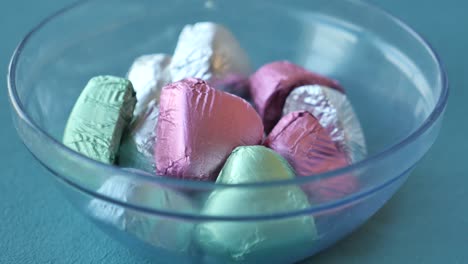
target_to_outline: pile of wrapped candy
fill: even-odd
[[[64,132],[63,143],[74,150],[101,162],[145,171],[156,176],[229,184],[240,184],[291,179],[298,177],[307,177],[346,166],[366,156],[365,140],[358,120],[342,86],[338,82],[307,70],[288,61],[276,61],[264,65],[252,73],[248,56],[231,32],[223,26],[207,21],[183,27],[173,55],[161,54],[144,55],[135,60],[126,77],[100,76],[92,78],[81,93],[71,113]],[[257,214],[308,208],[313,203],[326,201],[342,197],[353,192],[359,185],[358,179],[350,175],[317,181],[302,188],[291,185],[270,192],[249,190],[244,193],[221,189],[211,193],[200,210],[207,215],[222,215],[227,204],[240,215]],[[204,223],[186,229],[195,229],[199,247],[211,252],[228,255],[234,259],[242,259],[249,255],[255,256],[257,248],[273,248],[276,239],[306,243],[314,239],[316,232],[312,216],[277,223],[273,222],[247,228],[238,226],[234,223]],[[154,226],[146,225],[145,229],[127,226],[136,216],[110,209],[94,200],[89,207],[97,217],[127,230],[135,230],[139,237],[146,238]],[[128,199],[144,199],[161,200],[157,193],[146,194],[144,186],[134,186],[127,180],[119,178],[105,183],[100,190],[103,194],[114,195]],[[176,247],[180,250],[186,248],[185,239],[180,239]],[[181,196],[177,199],[189,208],[190,200]],[[245,241],[253,231],[256,235],[254,241]]]

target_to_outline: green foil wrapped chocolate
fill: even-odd
[[[113,164],[117,154],[123,131],[132,119],[132,115],[136,101],[135,94],[131,82],[125,79],[111,76],[99,76],[91,79],[83,90],[74,106],[69,118],[64,132],[63,143],[72,149],[92,159],[106,163]]]
[[[312,216],[299,216],[284,219],[256,221],[215,221],[202,223],[197,226],[195,235],[199,247],[208,255],[215,255],[216,261],[228,262],[257,263],[277,263],[288,260],[283,258],[291,253],[283,254],[286,250],[305,257],[317,238],[317,234],[314,220]],[[264,215],[289,212],[305,209],[310,207],[307,197],[301,189],[293,185],[259,188],[222,188],[215,191],[209,196],[202,211],[203,215],[230,216],[241,216]],[[226,184],[238,184],[293,179],[296,175],[288,162],[275,152],[263,146],[243,146],[235,149],[226,162],[216,182]]]

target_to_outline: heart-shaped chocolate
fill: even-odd
[[[264,65],[253,74],[250,78],[250,89],[251,95],[258,111],[263,120],[266,132],[270,131],[281,117],[286,98],[293,89],[300,86],[317,84],[333,88],[338,90],[344,92],[340,85],[335,81],[329,79],[323,76],[310,72],[303,68],[287,61],[278,61]]]
[[[215,221],[205,222],[198,225],[195,232],[196,240],[202,249],[216,256],[218,262],[223,263],[239,262],[246,263],[282,263],[286,262],[284,251],[289,253],[285,255],[302,255],[306,253],[317,238],[314,218],[310,215],[302,215],[297,217],[290,217],[282,219],[258,221]],[[202,215],[221,216],[241,216],[264,215],[289,212],[307,209],[310,205],[304,192],[296,184],[258,188],[249,188],[241,187],[221,188],[213,191],[207,200],[202,210]],[[262,146],[243,146],[235,149],[226,162],[216,182],[226,184],[240,184],[293,179],[295,175],[293,170],[286,160],[272,150]]]
[[[157,143],[155,147],[155,160],[158,174],[182,178],[200,180],[214,179],[232,150],[238,146],[247,145],[255,145],[261,143],[263,136],[263,126],[260,118],[251,105],[243,99],[234,95],[217,90],[211,87],[203,80],[193,78],[189,78],[168,85],[163,88],[160,99],[160,107],[159,120],[157,126]]]
[[[365,157],[367,152],[364,134],[357,116],[351,104],[346,95],[334,89],[318,85],[308,85],[299,87],[291,91],[285,102],[283,110],[283,115],[297,111],[308,111],[318,120],[328,133],[339,149],[345,153],[349,162],[355,162],[361,160]]]
[[[268,147],[274,150],[284,157],[291,165],[299,176],[311,176],[349,165],[346,154],[338,148],[326,129],[322,127],[318,120],[313,115],[306,111],[291,112],[281,119],[268,136],[264,144]],[[328,201],[335,198],[339,198],[351,193],[357,188],[357,179],[351,175],[346,175],[327,179],[319,180],[303,186],[312,201],[317,202]]]

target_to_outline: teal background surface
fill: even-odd
[[[410,1],[374,0],[372,2],[386,9],[410,25],[429,40],[444,61],[451,84],[451,95],[441,135],[430,152],[416,168],[406,183],[385,207],[354,233],[331,248],[304,263],[468,263],[468,163],[466,151],[468,147],[468,104],[468,52],[468,2],[453,0],[414,0]],[[131,252],[108,237],[72,208],[53,183],[53,177],[32,158],[17,136],[11,121],[5,78],[9,59],[16,45],[31,28],[50,13],[73,1],[69,0],[44,0],[40,1],[22,0],[9,1],[1,0],[0,5],[0,73],[0,138],[0,263],[154,263]]]

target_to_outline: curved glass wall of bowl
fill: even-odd
[[[60,185],[84,214],[90,215],[88,205],[94,199],[158,220],[168,220],[196,225],[204,221],[237,222],[247,225],[264,221],[278,221],[309,215],[315,218],[318,236],[315,243],[305,245],[281,256],[261,255],[262,260],[269,261],[272,257],[291,262],[305,258],[330,245],[353,230],[367,219],[390,198],[417,162],[428,150],[437,136],[448,93],[447,81],[437,56],[426,42],[405,25],[379,9],[357,1],[329,0],[297,1],[210,1],[210,6],[201,1],[131,1],[97,0],[81,2],[50,17],[31,32],[20,45],[12,60],[9,77],[9,87],[15,125],[22,140],[35,157],[65,184]],[[253,69],[271,61],[285,59],[301,65],[311,70],[338,80],[344,86],[363,127],[369,152],[367,158],[343,169],[314,177],[303,177],[283,182],[231,187],[209,183],[172,180],[124,170],[92,161],[66,148],[61,144],[62,132],[73,105],[89,78],[101,74],[124,76],[133,59],[143,54],[160,53],[172,54],[179,32],[184,26],[199,21],[217,21],[231,30],[252,59]],[[223,215],[201,215],[198,210],[212,190],[226,188],[250,189],[254,191],[259,188],[277,188],[287,185],[305,187],[313,181],[319,181],[350,174],[359,179],[359,189],[350,195],[321,203],[312,203],[310,208],[297,211],[280,211],[265,215],[240,215],[230,211]],[[148,242],[136,232],[129,232],[112,223],[92,218],[109,233],[130,245],[144,243],[156,254],[183,261],[196,259],[207,263],[226,260],[221,256],[202,251],[192,243],[184,253],[170,246]],[[191,210],[187,211],[187,203],[147,203],[144,199],[126,200],[98,191],[105,182],[116,176],[131,180],[135,184],[151,184],[156,189],[164,189],[170,202],[173,196],[176,201],[191,199]]]

